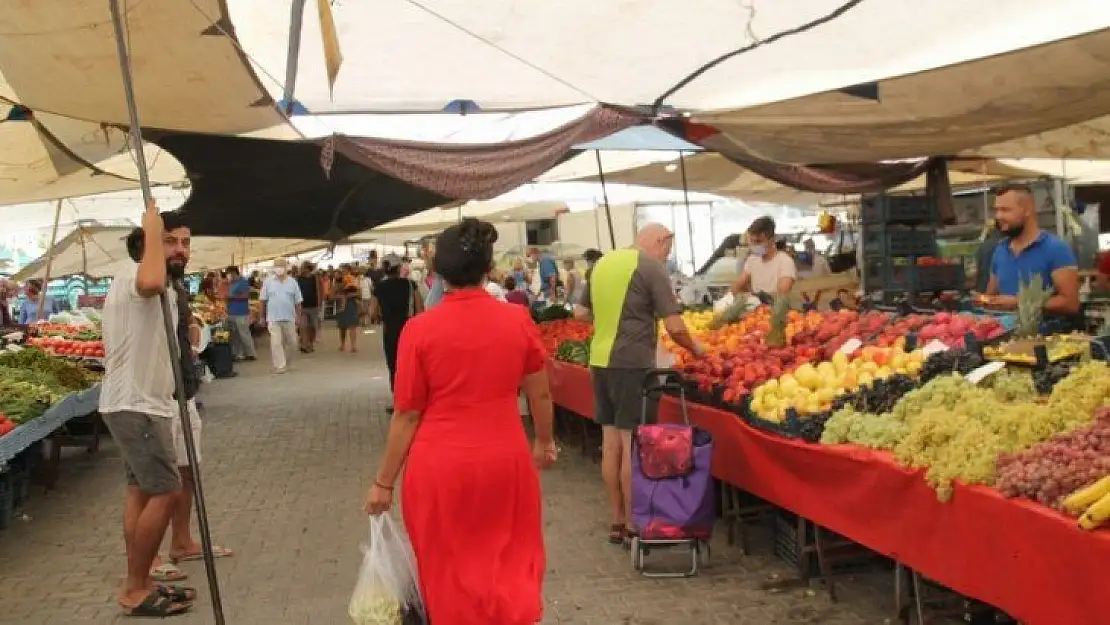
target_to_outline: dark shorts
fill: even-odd
[[[631,431],[640,423],[645,411],[642,389],[647,369],[620,369],[591,367],[591,379],[595,401],[595,422],[603,426],[614,426],[621,430]],[[658,398],[647,401],[646,409],[646,423],[655,423],[658,411]]]
[[[180,417],[167,418],[126,411],[103,414],[102,418],[123,455],[128,486],[137,486],[144,495],[156,495],[170,493],[180,489],[182,485],[175,451],[172,419]]]

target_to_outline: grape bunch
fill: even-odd
[[[899,374],[886,379],[880,379],[873,382],[870,386],[863,389],[858,393],[853,404],[858,411],[878,414],[891,411],[898,401],[907,393],[913,390],[916,386],[916,382],[908,376]]]
[[[1034,378],[1028,371],[1020,370],[1006,369],[995,374],[989,378],[989,386],[994,392],[997,399],[1004,402],[1031,401],[1036,398],[1037,394]]]
[[[827,421],[831,418],[831,411],[825,411],[810,415],[800,421],[798,428],[798,435],[805,441],[811,443],[818,443],[822,438]]]
[[[1066,363],[1057,363],[1038,370],[1034,371],[1033,376],[1035,388],[1039,394],[1047,394],[1051,393],[1055,385],[1068,376],[1072,368],[1070,364]]]
[[[998,457],[996,468],[998,476],[995,486],[1005,497],[1025,497],[1063,512],[1061,501],[1070,494],[1110,474],[1110,409],[1099,409],[1096,421],[1091,425],[1054,436],[1045,441],[1014,454],[1003,454]]]
[[[834,412],[825,423],[820,442],[824,444],[839,444],[850,443],[872,449],[889,450],[905,437],[908,432],[907,426],[893,417],[888,413],[879,415],[860,412],[850,407],[846,407]]]
[[[940,375],[951,373],[959,373],[965,375],[986,363],[980,354],[971,352],[965,349],[950,349],[931,355],[923,364],[920,376],[922,382],[927,382]]]

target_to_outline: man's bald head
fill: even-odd
[[[664,225],[657,223],[649,223],[640,228],[636,237],[636,247],[641,251],[664,264],[670,256],[673,242],[673,233]]]

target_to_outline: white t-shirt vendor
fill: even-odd
[[[733,295],[748,292],[756,295],[760,293],[775,294],[786,294],[791,291],[797,275],[795,261],[787,254],[777,250],[774,243],[774,220],[768,215],[757,219],[752,223],[747,232],[750,253],[744,263],[740,275],[729,290]]]

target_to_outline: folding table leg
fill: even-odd
[[[836,603],[837,599],[834,574],[826,555],[822,528],[818,524],[814,523],[814,546],[816,553],[820,572],[828,591],[831,602]]]

